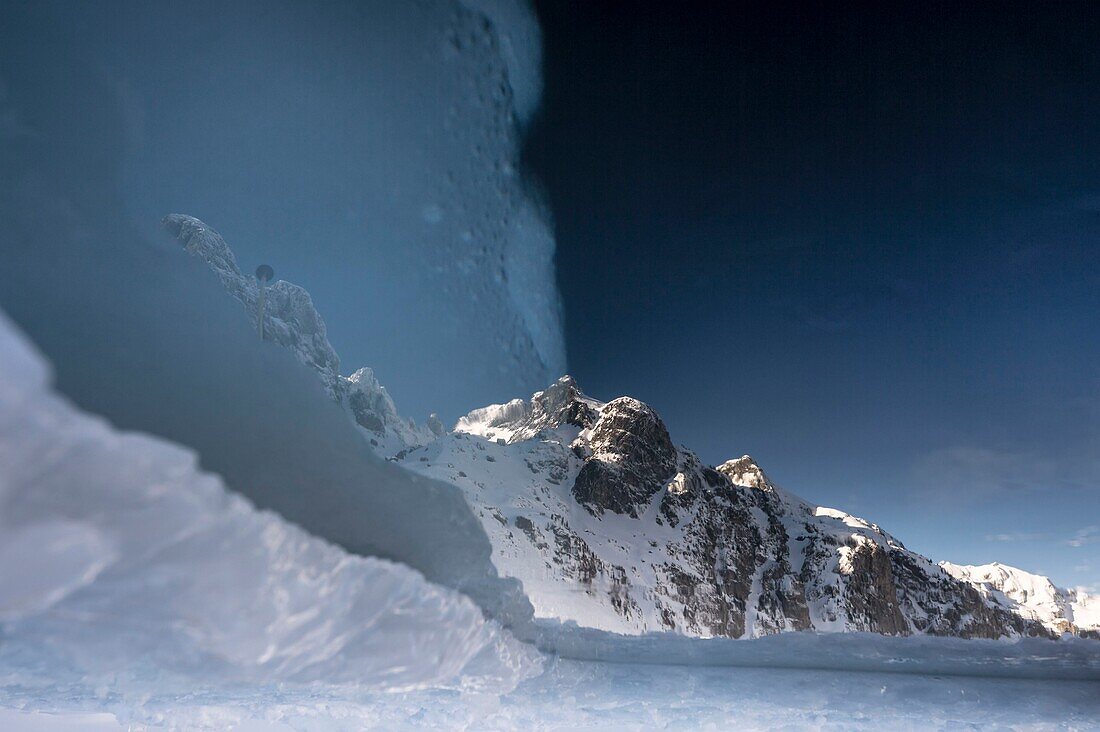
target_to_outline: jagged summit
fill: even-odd
[[[739,458],[729,460],[716,467],[721,472],[729,478],[732,484],[756,488],[763,488],[771,485],[765,473],[751,456],[745,455]]]
[[[433,430],[430,418],[427,427],[418,426],[415,421],[402,417],[385,387],[381,385],[371,368],[364,366],[348,377],[340,377],[342,398],[358,425],[368,433],[368,440],[385,457],[390,457],[400,452],[429,442],[437,436]]]
[[[564,375],[546,389],[533,394],[530,400],[515,399],[503,404],[495,404],[474,410],[458,420],[453,431],[481,436],[487,439],[510,443],[530,439],[545,430],[570,425],[585,427],[590,426],[603,404],[584,395],[572,376]]]

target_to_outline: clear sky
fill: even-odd
[[[677,439],[713,462],[751,452],[779,483],[810,500],[864,515],[932,558],[977,563],[998,560],[1100,590],[1100,76],[1100,12],[1079,3],[999,5],[980,11],[968,3],[919,3],[901,11],[838,5],[559,1],[537,3],[544,34],[545,97],[526,149],[527,164],[543,182],[554,212],[570,368],[586,390],[602,399],[630,393],[657,407]]]

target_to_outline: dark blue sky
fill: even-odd
[[[544,34],[545,97],[526,148],[526,162],[543,183],[554,212],[570,368],[587,391],[604,399],[628,392],[657,406],[677,438],[714,463],[750,451],[779,482],[809,499],[866,515],[932,557],[974,563],[998,560],[1053,574],[1060,582],[1100,587],[1100,156],[1100,13],[1086,4],[1028,5],[915,4],[899,11],[823,5],[548,1],[537,3]]]

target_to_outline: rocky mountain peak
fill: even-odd
[[[413,420],[402,417],[385,387],[381,385],[371,368],[364,366],[348,377],[340,377],[339,384],[344,403],[358,425],[368,432],[368,441],[386,457],[391,457],[401,451],[425,444],[443,434],[442,426],[436,417],[438,433],[433,430],[431,420],[426,428],[418,426]]]
[[[727,476],[733,484],[746,487],[757,488],[768,488],[773,487],[766,475],[751,456],[744,454],[741,458],[731,459],[718,466],[717,470]]]
[[[344,380],[347,399],[353,415],[360,426],[378,434],[384,434],[386,425],[401,421],[394,404],[386,389],[380,384],[371,368],[363,367]]]
[[[593,401],[584,396],[573,377],[566,374],[545,390],[533,395],[531,402],[530,424],[541,429],[572,425],[584,428],[591,427],[598,418],[598,412]]]
[[[446,433],[446,429],[437,414],[433,412],[429,416],[426,422],[426,426],[433,435],[440,437]]]
[[[532,395],[530,401],[515,399],[503,404],[496,404],[474,410],[457,421],[454,431],[476,435],[508,444],[530,439],[545,431],[567,426],[575,426],[583,429],[593,426],[599,417],[600,403],[585,396],[572,376],[564,375],[547,388]]]
[[[573,494],[578,502],[597,515],[607,510],[636,518],[654,495],[666,485],[676,472],[678,455],[664,423],[654,410],[639,400],[629,397],[620,397],[602,406],[599,418],[584,437],[590,455],[574,482]]]

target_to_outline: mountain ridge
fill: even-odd
[[[368,367],[341,377],[338,359],[307,291],[280,280],[268,289],[280,293],[269,313],[270,339],[294,351],[300,363],[316,371],[330,396],[344,407],[374,452],[412,471],[459,486],[493,546],[492,562],[501,574],[520,580],[539,618],[629,635],[666,631],[694,637],[749,638],[789,631],[868,632],[890,635],[936,635],[975,638],[1057,637],[1064,633],[1100,638],[1100,601],[1021,570],[993,574],[985,568],[932,562],[869,521],[836,509],[814,505],[777,486],[748,454],[709,467],[687,448],[675,446],[661,417],[647,404],[625,395],[604,403],[585,395],[573,377],[565,376],[530,397],[472,410],[447,431],[433,414],[424,427],[400,416],[392,399]],[[199,220],[174,213],[164,223],[189,253],[204,260],[256,323],[258,286],[237,268],[232,252],[218,234]]]
[[[568,375],[530,398],[477,409],[457,421],[455,431],[408,453],[401,460],[412,470],[460,485],[479,515],[494,547],[494,562],[503,574],[520,579],[536,607],[536,617],[560,619],[619,633],[674,632],[692,636],[747,638],[788,631],[871,632],[889,635],[921,634],[981,638],[1096,634],[1092,621],[1080,626],[1061,616],[1041,615],[910,550],[876,524],[843,511],[811,504],[775,485],[750,455],[709,467],[688,449],[675,446],[658,414],[630,396],[602,402],[586,396]]]

